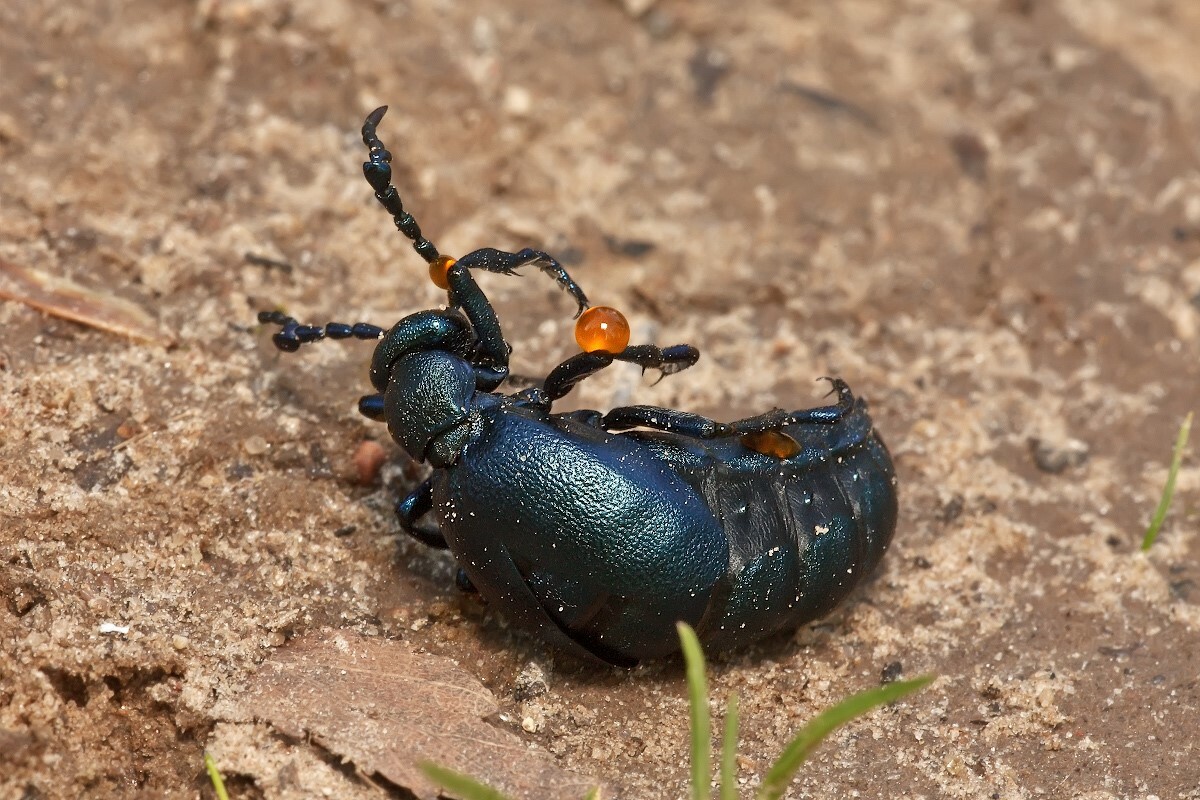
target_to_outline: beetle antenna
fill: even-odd
[[[272,336],[272,341],[279,350],[286,352],[294,352],[304,345],[327,338],[342,339],[376,340],[383,336],[384,329],[369,323],[347,323],[331,322],[324,326],[302,325],[294,318],[277,311],[259,311],[258,320],[260,324],[278,325],[281,329]]]
[[[362,138],[369,151],[369,160],[363,164],[364,175],[375,192],[376,199],[392,217],[397,229],[413,241],[414,250],[428,263],[432,263],[440,256],[434,244],[424,237],[414,217],[404,209],[398,190],[392,185],[391,154],[376,134],[377,127],[387,110],[387,106],[381,106],[367,116],[362,128]]]

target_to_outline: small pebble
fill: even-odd
[[[514,681],[513,695],[515,700],[522,702],[546,694],[549,688],[546,672],[538,663],[531,661],[523,668]]]
[[[353,456],[353,461],[360,484],[367,485],[373,484],[378,477],[380,469],[386,459],[386,451],[378,442],[371,440],[366,440],[360,443]]]
[[[1059,441],[1049,441],[1035,438],[1029,442],[1033,459],[1038,468],[1047,473],[1056,474],[1060,473],[1071,467],[1079,466],[1087,460],[1090,452],[1088,445],[1080,440],[1070,438]]]

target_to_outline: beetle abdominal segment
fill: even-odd
[[[428,265],[431,280],[447,291],[448,307],[411,313],[387,330],[365,323],[306,326],[280,312],[262,312],[259,322],[279,326],[272,342],[287,353],[326,338],[376,341],[369,374],[373,390],[358,401],[363,416],[386,423],[393,439],[414,459],[431,465],[431,475],[395,507],[401,529],[429,547],[449,550],[457,565],[456,584],[477,593],[501,616],[564,652],[625,666],[677,652],[676,621],[688,622],[708,649],[737,647],[819,617],[837,605],[880,562],[896,527],[897,497],[892,460],[862,401],[841,379],[830,379],[837,403],[808,409],[771,411],[727,424],[682,410],[642,405],[555,413],[552,405],[582,381],[620,360],[668,376],[695,365],[700,353],[691,345],[630,344],[629,323],[616,308],[590,307],[585,294],[558,261],[544,251],[479,249],[455,259],[438,254],[392,186],[391,154],[376,134],[385,108],[369,115],[361,130],[369,155],[363,172],[380,204]],[[507,392],[510,350],[495,310],[474,277],[479,271],[514,275],[522,267],[534,267],[572,295],[577,311],[576,339],[582,350],[551,369],[540,384]]]

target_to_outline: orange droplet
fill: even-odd
[[[630,339],[630,330],[628,322],[622,313],[613,307],[597,306],[588,309],[581,315],[576,324],[575,331],[576,340],[581,349],[586,352],[606,351],[612,353],[620,352],[626,348]]]
[[[456,259],[443,255],[438,257],[429,264],[429,276],[432,282],[441,289],[449,289],[448,276],[448,270],[456,263]]]
[[[741,438],[741,443],[746,447],[759,453],[781,459],[791,458],[800,452],[800,447],[797,441],[790,436],[778,430],[769,430],[745,434]]]

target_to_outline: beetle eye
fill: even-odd
[[[438,287],[445,290],[449,288],[448,279],[448,271],[456,264],[456,259],[445,255],[441,255],[429,263],[429,276],[432,282]]]
[[[622,313],[614,308],[603,306],[595,306],[582,313],[576,324],[575,331],[576,342],[584,352],[606,351],[612,353],[619,353],[627,347],[630,337],[630,330],[628,322]]]
[[[795,439],[779,430],[767,430],[745,434],[741,438],[741,443],[747,448],[762,454],[782,459],[790,458],[800,453],[800,446]]]

